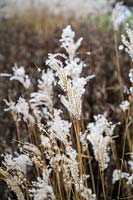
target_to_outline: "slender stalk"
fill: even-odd
[[[83,169],[82,154],[80,140],[80,130],[78,125],[78,121],[77,120],[73,120],[74,130],[75,128],[76,140],[77,144],[78,156],[79,163],[80,175],[82,178],[83,174]]]
[[[100,173],[101,181],[102,185],[103,193],[104,200],[106,200],[106,196],[104,182],[104,173],[105,172],[101,171],[101,169],[99,169]]]
[[[121,101],[125,100],[124,99],[123,92],[122,87],[123,89],[122,85],[123,87],[122,81],[121,72],[119,58],[118,47],[117,32],[114,32],[114,41],[115,49],[116,59],[116,63],[118,75],[118,79],[120,87],[120,91]],[[130,148],[131,151],[131,142],[129,134],[127,134],[128,143]]]
[[[91,160],[88,161],[89,165],[90,173],[92,184],[92,188],[95,194],[96,194],[96,188],[95,183],[93,170]],[[85,132],[85,128],[82,114],[81,115],[81,125],[83,132]],[[90,151],[88,147],[87,152],[87,154],[90,159],[91,155],[90,157]],[[96,198],[97,198],[97,197],[96,196]]]
[[[61,190],[60,182],[59,173],[56,172],[56,176],[57,180],[58,189],[60,196],[60,200],[63,200],[62,197],[63,196]]]
[[[111,147],[113,158],[116,168],[119,168],[119,163],[117,161],[117,156],[118,158],[116,148],[114,141],[111,139]]]
[[[100,171],[99,173],[100,169],[98,168],[97,183],[97,191],[96,195],[98,198],[99,190],[99,181]]]
[[[122,84],[123,86],[122,82],[121,73],[120,67],[119,56],[118,49],[117,45],[118,45],[117,37],[117,33],[115,32],[114,32],[114,44],[115,48],[116,62],[118,77],[118,79],[120,87],[120,92],[121,100],[122,102],[124,98],[123,95]]]
[[[90,177],[91,175],[92,187],[95,194],[96,194],[96,188],[95,183],[93,170],[91,161],[89,161]],[[90,152],[88,148],[87,153],[90,158]]]
[[[123,167],[123,163],[125,151],[126,144],[127,132],[128,128],[128,124],[130,113],[130,107],[129,107],[127,115],[125,127],[124,138],[123,148],[122,155],[122,159],[120,160],[122,160],[121,164],[121,168],[120,169],[122,173]],[[117,199],[119,199],[120,192],[121,182],[121,177],[120,177],[118,189]]]
[[[31,196],[30,195],[28,190],[28,186],[26,182],[25,184],[26,196],[27,200],[32,200]]]
[[[19,122],[17,121],[15,121],[17,132],[17,140],[20,141],[21,141],[19,128]]]

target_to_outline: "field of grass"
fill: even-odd
[[[124,25],[119,24],[119,20],[112,23],[111,13],[98,16],[87,16],[81,19],[77,19],[74,15],[66,18],[62,15],[54,16],[50,14],[44,9],[41,14],[33,8],[22,17],[18,15],[9,19],[2,19],[0,22],[0,200],[79,200],[108,200],[133,199],[133,70],[132,66],[133,56],[133,32],[132,26],[133,18],[131,13]]]

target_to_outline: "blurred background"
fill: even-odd
[[[104,113],[108,117],[109,121],[113,119],[115,123],[120,121],[124,121],[124,116],[119,106],[121,102],[120,85],[117,67],[116,54],[114,35],[117,34],[117,46],[121,45],[121,34],[125,32],[124,26],[120,25],[117,31],[113,30],[112,13],[114,8],[118,0],[64,0],[0,0],[0,73],[12,73],[12,67],[16,64],[19,66],[23,66],[29,75],[32,82],[32,91],[36,91],[36,80],[41,77],[37,68],[44,69],[48,53],[55,53],[61,51],[60,43],[59,41],[63,28],[69,24],[71,25],[76,34],[76,38],[83,37],[83,42],[79,51],[79,55],[86,64],[87,66],[82,74],[95,74],[95,79],[88,84],[86,90],[83,108],[87,113],[86,117],[87,121],[92,121],[94,115],[100,114]],[[16,133],[16,129],[15,124],[10,113],[4,112],[5,104],[4,99],[8,99],[9,97],[15,101],[25,92],[23,87],[18,82],[12,81],[9,82],[8,78],[0,77],[0,153],[7,152],[12,153],[17,148]],[[128,74],[130,67],[130,59],[123,49],[118,54],[120,63],[122,82],[122,88],[129,86]],[[124,0],[123,3],[130,10],[131,14],[128,20],[132,28],[133,16],[133,12],[132,8],[133,4],[133,0]],[[124,129],[123,123],[118,127],[120,136],[116,141],[118,145],[118,154],[121,154],[121,144],[122,132]],[[23,124],[20,123],[20,133],[23,141],[27,141],[27,131]],[[3,187],[0,187],[0,195],[2,195]],[[108,198],[110,194],[110,187],[107,192]],[[111,180],[107,180],[108,184]]]
[[[90,83],[86,91],[84,107],[89,113],[88,119],[92,119],[94,114],[102,113],[106,111],[108,116],[117,121],[121,118],[121,112],[119,108],[120,100],[118,73],[116,67],[116,61],[114,43],[113,28],[111,20],[112,11],[116,3],[114,0],[87,0],[83,2],[82,0],[62,0],[64,1],[56,0],[6,0],[0,0],[0,73],[11,73],[15,63],[19,66],[23,65],[31,77],[34,89],[36,88],[36,79],[41,76],[37,70],[37,67],[44,69],[45,67],[45,63],[48,53],[60,52],[61,49],[59,41],[62,30],[66,25],[70,24],[76,33],[76,37],[82,37],[84,38],[82,46],[80,49],[80,57],[84,60],[87,65],[87,67],[84,73],[92,73],[96,75],[95,81]],[[0,137],[0,152],[7,151],[13,151],[16,146],[16,142],[11,138],[16,138],[16,130],[15,125],[10,114],[4,111],[5,105],[3,99],[8,99],[10,96],[13,100],[17,100],[23,93],[23,88],[16,82],[9,82],[7,78],[0,77],[0,128],[1,132]],[[123,85],[128,85],[128,71],[130,67],[130,62],[128,56],[122,51],[119,56],[120,57],[121,73],[123,80]],[[118,45],[121,44],[120,34],[124,31],[121,25],[117,32],[118,36]],[[130,0],[125,0],[124,3],[127,6],[132,6],[133,2]],[[22,128],[22,136],[25,137],[24,131]],[[132,23],[132,14],[129,20]],[[85,52],[91,52],[87,55]],[[132,7],[130,9],[132,12]]]

